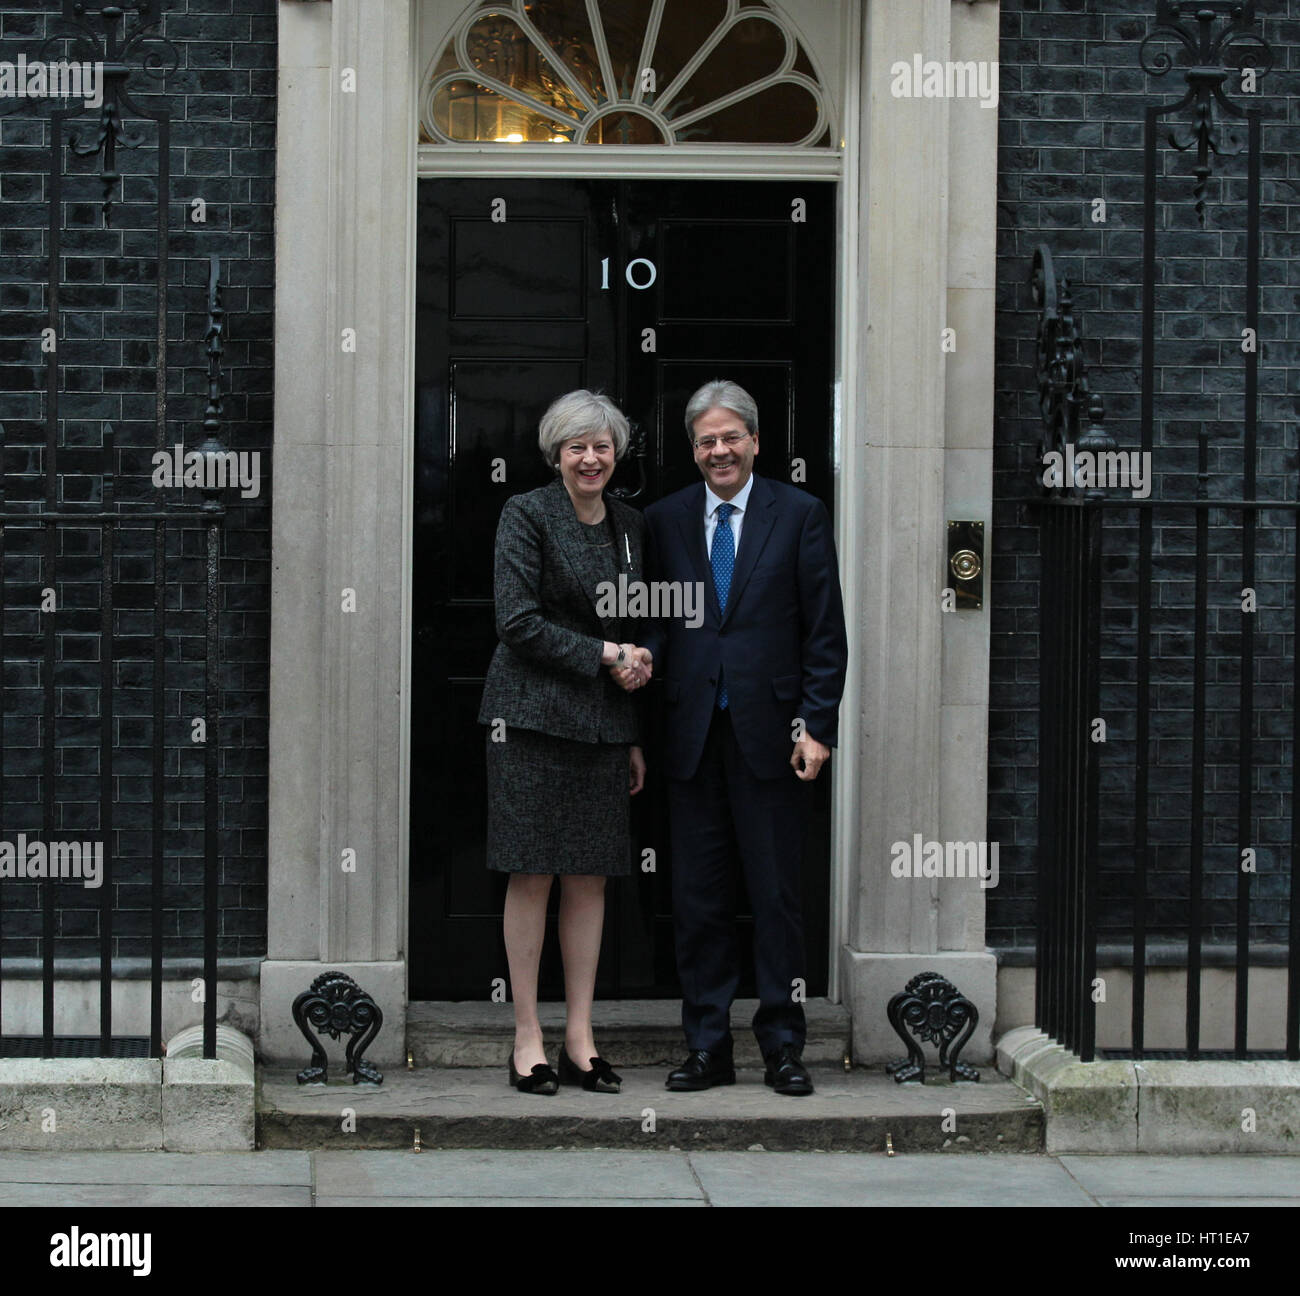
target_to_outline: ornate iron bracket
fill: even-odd
[[[1139,63],[1150,76],[1163,77],[1174,65],[1173,55],[1164,50],[1152,51],[1153,44],[1171,41],[1183,47],[1191,61],[1184,74],[1188,87],[1185,97],[1169,109],[1192,108],[1194,120],[1187,138],[1179,139],[1176,129],[1169,132],[1169,144],[1180,152],[1196,147],[1195,209],[1202,226],[1205,221],[1205,194],[1213,169],[1210,156],[1235,156],[1242,148],[1232,136],[1228,137],[1237,147],[1225,148],[1218,137],[1214,117],[1214,101],[1229,115],[1242,119],[1258,109],[1244,109],[1231,102],[1224,93],[1224,85],[1235,73],[1242,93],[1253,93],[1258,83],[1273,67],[1273,51],[1267,41],[1254,28],[1255,0],[1157,0],[1156,26],[1143,40],[1139,48]],[[1256,62],[1246,63],[1245,58],[1252,52],[1257,55]],[[1224,26],[1215,34],[1214,24],[1224,19]],[[1248,90],[1246,71],[1253,73]]]
[[[292,1006],[293,1019],[312,1048],[311,1063],[297,1075],[298,1084],[325,1083],[327,1079],[327,1058],[323,1047],[311,1027],[323,1030],[335,1041],[344,1033],[351,1035],[346,1051],[346,1071],[352,1075],[354,1084],[364,1083],[381,1084],[384,1078],[374,1065],[363,1060],[361,1056],[377,1035],[383,1023],[383,1013],[373,999],[350,977],[340,971],[327,971],[316,978],[308,990],[298,995]]]
[[[137,58],[145,75],[160,81],[179,67],[179,53],[174,44],[156,32],[162,21],[162,0],[139,0],[133,5],[100,5],[97,9],[79,0],[64,0],[62,15],[55,19],[54,32],[42,43],[41,58],[45,59],[52,44],[67,42],[71,48],[67,60],[98,64],[102,70],[100,116],[92,138],[83,141],[79,132],[68,136],[71,152],[82,157],[104,156],[99,178],[104,196],[101,206],[106,228],[110,221],[113,196],[122,176],[115,169],[117,147],[132,149],[143,146],[144,136],[128,132],[123,120],[123,109],[142,118],[157,120],[159,116],[144,109],[130,98],[127,87],[133,70],[128,61]],[[97,18],[103,25],[102,36],[91,25]],[[119,21],[124,29],[119,37]],[[134,24],[128,19],[134,11]]]
[[[980,1077],[975,1067],[957,1060],[957,1056],[973,1034],[980,1018],[976,1006],[938,973],[927,971],[914,976],[903,991],[892,997],[887,1008],[888,1020],[908,1050],[908,1056],[886,1064],[886,1070],[899,1083],[914,1080],[924,1083],[926,1063],[920,1042],[930,1042],[939,1045],[939,1068],[948,1068],[950,1080],[978,1081]],[[916,1038],[909,1037],[906,1030],[911,1030]]]
[[[1040,312],[1036,356],[1036,370],[1042,428],[1039,444],[1039,465],[1045,464],[1048,453],[1069,454],[1068,445],[1076,452],[1087,451],[1095,455],[1115,448],[1115,441],[1104,427],[1104,402],[1099,394],[1090,392],[1081,338],[1073,313],[1073,301],[1068,279],[1057,280],[1049,247],[1040,243],[1035,251],[1030,281],[1032,300]],[[1095,498],[1106,494],[1100,486],[1043,489],[1062,495],[1068,491]],[[1086,408],[1087,422],[1081,431],[1082,413]]]

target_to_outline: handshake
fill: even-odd
[[[653,656],[647,648],[626,644],[606,646],[616,649],[612,656],[616,659],[608,663],[611,674],[616,683],[626,691],[630,692],[647,684],[652,676]],[[618,666],[616,658],[621,651],[623,658],[623,664]]]

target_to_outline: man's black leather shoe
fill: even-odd
[[[716,1085],[735,1084],[736,1078],[732,1055],[700,1050],[693,1050],[682,1065],[670,1072],[666,1082],[666,1089],[673,1091],[692,1091],[703,1090]]]
[[[779,1094],[798,1096],[814,1093],[814,1087],[809,1073],[801,1061],[801,1049],[793,1044],[786,1044],[766,1057],[765,1083]]]

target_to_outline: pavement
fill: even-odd
[[[489,1149],[313,1151],[268,1150],[242,1153],[0,1152],[0,1207],[164,1207],[645,1206],[693,1207],[1045,1207],[1174,1208],[1190,1217],[1193,1209],[1300,1205],[1300,1158],[1283,1156],[1068,1156],[962,1153],[800,1152],[591,1149],[520,1150]]]

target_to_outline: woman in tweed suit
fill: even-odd
[[[515,1011],[515,1041],[510,1063],[511,1082],[526,1092],[553,1093],[562,1079],[595,1091],[618,1092],[619,1078],[597,1053],[591,1028],[591,1007],[603,925],[605,877],[630,874],[629,797],[641,790],[645,769],[633,691],[649,680],[650,654],[626,642],[634,626],[615,616],[601,616],[602,583],[642,578],[642,515],[603,492],[630,439],[627,421],[607,397],[578,390],[556,400],[541,419],[538,446],[558,475],[552,484],[507,500],[498,527],[495,556],[495,613],[499,642],[487,673],[479,719],[487,726],[488,868],[511,873],[505,904],[504,931]],[[537,1012],[537,976],[552,878],[562,876],[559,927],[566,986],[566,1036],[557,1075],[547,1064]]]

